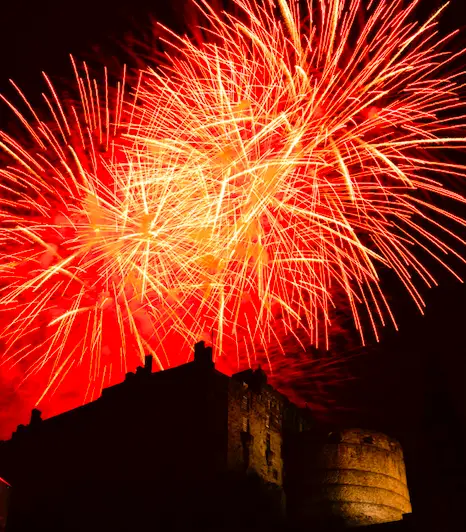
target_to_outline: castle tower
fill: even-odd
[[[287,488],[288,509],[293,520],[302,523],[313,523],[321,525],[339,524],[350,527],[375,524],[401,520],[403,515],[411,512],[411,508],[402,449],[397,441],[379,432],[356,429],[328,433],[325,438],[308,433],[301,434],[294,448],[293,456],[289,456]]]

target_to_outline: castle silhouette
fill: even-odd
[[[378,528],[413,529],[409,517],[411,510],[402,451],[398,442],[379,432],[356,429],[332,430],[315,424],[310,409],[298,407],[267,383],[263,369],[246,370],[229,377],[215,369],[211,349],[201,342],[195,345],[193,361],[162,372],[152,373],[152,356],[146,357],[144,366],[126,375],[124,382],[105,389],[98,400],[43,421],[39,410],[33,410],[29,426],[20,425],[10,440],[0,444],[0,476],[8,481],[0,485],[0,512],[5,517],[9,497],[6,532],[57,531],[108,531],[309,529],[320,530],[351,526],[374,525]]]

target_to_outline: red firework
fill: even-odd
[[[437,217],[464,223],[436,205],[435,196],[465,201],[440,182],[446,176],[463,177],[465,167],[438,160],[435,153],[465,145],[458,76],[447,72],[454,55],[441,52],[435,28],[438,13],[422,25],[412,21],[415,1],[403,7],[401,0],[371,3],[365,13],[359,0],[310,0],[303,11],[287,0],[258,5],[247,0],[237,0],[235,16],[216,13],[204,2],[197,7],[206,21],[205,42],[198,43],[167,32],[168,55],[164,65],[143,69],[129,99],[125,97],[125,80],[113,89],[76,70],[80,104],[62,103],[50,82],[46,102],[52,120],[43,120],[24,98],[25,114],[14,108],[32,142],[21,142],[1,132],[0,145],[13,162],[2,168],[0,334],[5,347],[1,367],[30,391],[26,406],[39,405],[49,414],[99,396],[102,387],[117,381],[147,353],[153,353],[160,369],[187,361],[194,341],[208,337],[214,344],[219,368],[240,368],[261,361],[285,374],[287,350],[327,345],[335,325],[336,298],[343,300],[364,343],[364,320],[377,339],[387,319],[395,322],[379,280],[380,268],[392,268],[421,310],[424,304],[416,286],[436,282],[415,251],[425,251],[448,269],[444,254],[460,255],[437,236],[444,229]]]

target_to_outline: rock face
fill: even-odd
[[[337,523],[352,527],[402,520],[403,514],[411,513],[411,508],[402,449],[397,441],[379,432],[357,429],[351,429],[342,431],[329,433],[325,438],[304,433],[298,443],[299,451],[291,461],[288,480],[288,498],[289,510],[295,521],[324,524]]]

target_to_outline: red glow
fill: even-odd
[[[152,352],[160,369],[186,362],[194,342],[204,338],[213,344],[219,370],[234,371],[263,360],[272,368],[287,349],[282,340],[291,336],[296,350],[313,345],[326,347],[335,325],[334,306],[343,299],[364,344],[363,319],[367,320],[376,339],[387,321],[395,322],[378,280],[380,267],[392,268],[421,310],[424,304],[416,286],[436,282],[413,251],[422,248],[449,269],[442,256],[447,252],[460,256],[428,230],[438,224],[433,214],[456,220],[419,192],[465,201],[439,182],[444,175],[464,177],[464,167],[437,161],[435,151],[465,145],[463,118],[457,110],[457,82],[448,74],[449,55],[439,56],[434,23],[409,24],[415,1],[404,8],[402,0],[374,2],[365,23],[358,19],[358,0],[318,0],[311,28],[307,14],[299,14],[296,5],[279,0],[280,17],[268,1],[263,10],[253,2],[237,0],[239,19],[218,15],[202,2],[199,8],[216,38],[200,44],[168,34],[168,63],[156,70],[146,69],[129,92],[124,78],[115,89],[109,88],[106,75],[99,83],[90,77],[86,67],[76,73],[80,105],[61,102],[48,79],[49,95],[45,98],[52,119],[39,117],[32,108],[14,109],[29,135],[20,141],[1,132],[0,143],[9,161],[2,169],[0,325],[4,350],[0,377],[6,381],[15,421],[37,404],[46,416],[98,397],[103,387],[117,382]],[[429,175],[433,168],[439,173],[438,182]],[[286,375],[282,358],[276,365]]]

